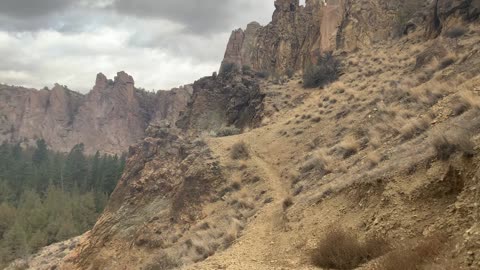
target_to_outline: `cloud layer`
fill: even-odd
[[[96,73],[103,72],[112,78],[117,71],[124,70],[133,75],[138,85],[147,89],[166,89],[191,82],[199,77],[207,75],[218,69],[230,32],[234,28],[242,27],[254,19],[264,24],[269,21],[273,10],[273,0],[170,0],[166,1],[148,0],[76,0],[1,0],[0,8],[0,83],[40,88],[57,82],[77,91],[86,92],[92,87]]]

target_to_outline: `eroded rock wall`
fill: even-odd
[[[77,93],[57,84],[52,90],[39,90],[5,86],[0,87],[0,142],[6,141],[14,143],[19,142],[29,145],[33,145],[36,139],[44,139],[52,150],[65,152],[70,150],[75,144],[84,143],[86,151],[91,154],[98,150],[107,153],[121,153],[127,151],[129,146],[144,138],[144,132],[148,125],[163,120],[176,121],[180,112],[184,110],[192,91],[188,86],[168,91],[160,91],[156,94],[136,89],[133,78],[124,72],[119,72],[114,80],[109,80],[102,74],[98,74],[95,85],[89,93],[85,95]]]
[[[307,0],[305,6],[299,5],[299,0],[276,0],[272,21],[267,25],[262,27],[255,23],[249,25],[245,31],[239,29],[233,32],[229,41],[222,66],[232,63],[239,67],[246,65],[258,71],[267,71],[272,74],[284,74],[290,70],[294,71],[300,70],[317,61],[317,56],[327,51],[333,51],[339,49],[349,51],[368,48],[377,43],[397,40],[400,37],[414,31],[422,31],[426,38],[437,37],[444,29],[454,27],[464,22],[478,19],[480,12],[480,0],[423,0],[419,1],[409,0],[405,1],[385,0]]]

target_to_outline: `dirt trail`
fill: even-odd
[[[278,248],[286,246],[284,242],[289,241],[281,236],[285,231],[286,222],[283,207],[283,200],[289,196],[289,192],[287,184],[282,182],[278,169],[267,161],[273,158],[260,155],[261,150],[257,144],[253,143],[255,141],[250,139],[248,145],[250,153],[250,158],[245,162],[249,168],[254,169],[261,178],[265,187],[269,189],[269,194],[272,198],[273,202],[262,207],[252,219],[242,234],[243,236],[238,239],[232,247],[225,251],[221,252],[201,263],[190,266],[184,269],[226,269],[237,270],[260,269],[290,269],[298,264],[295,258],[293,259],[286,254],[289,251]],[[242,140],[242,136],[235,136],[226,138],[216,139],[209,142],[211,148],[215,154],[219,156],[222,162],[228,162],[228,148],[235,143]]]

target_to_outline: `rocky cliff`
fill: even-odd
[[[307,0],[305,6],[299,5],[299,0],[276,0],[275,9],[271,22],[263,27],[254,22],[248,25],[245,31],[241,29],[233,31],[226,50],[222,66],[231,63],[240,68],[245,65],[259,71],[267,71],[273,74],[285,74],[288,70],[295,71],[300,70],[311,64],[316,62],[317,56],[325,52],[340,49],[348,51],[367,48],[376,44],[396,39],[417,27],[423,31],[426,38],[435,37],[444,30],[455,26],[458,20],[476,20],[479,15],[479,0],[461,0],[457,1],[445,0],[400,1],[392,0]]]
[[[127,151],[128,147],[139,140],[143,139],[145,130],[148,125],[162,120],[176,121],[181,111],[185,110],[191,94],[190,86],[170,91],[160,91],[155,94],[136,89],[133,78],[124,72],[119,72],[113,80],[109,80],[102,74],[97,75],[95,86],[88,94],[84,95],[77,93],[57,84],[52,90],[38,90],[7,86],[0,86],[0,141],[21,142],[27,145],[33,144],[36,139],[43,138],[52,149],[60,151],[69,151],[75,144],[84,143],[89,154],[99,150],[106,153],[119,153]]]

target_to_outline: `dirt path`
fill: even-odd
[[[271,157],[266,157],[259,154],[260,150],[256,144],[249,144],[250,158],[246,163],[249,168],[254,169],[264,182],[273,200],[273,202],[262,207],[252,219],[249,223],[240,237],[232,247],[225,251],[221,252],[201,263],[190,266],[184,269],[222,269],[237,270],[260,269],[292,269],[292,267],[298,266],[298,262],[289,258],[285,255],[288,250],[281,250],[280,247],[289,246],[284,244],[289,240],[281,237],[285,230],[286,222],[283,207],[283,200],[289,196],[289,192],[287,184],[283,183],[276,167],[268,162]],[[228,156],[224,153],[229,153],[227,149],[242,138],[236,137],[231,137],[213,140],[209,144],[214,153],[219,156],[222,162],[227,162]]]

